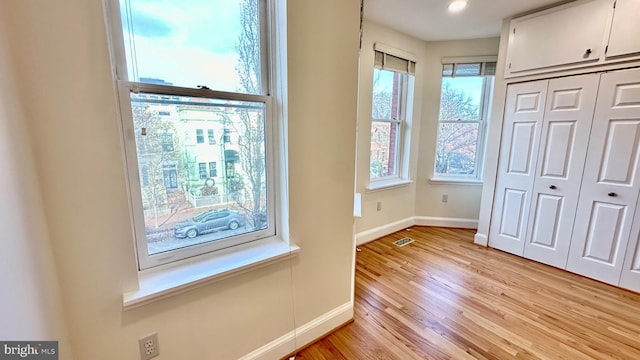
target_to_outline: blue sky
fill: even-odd
[[[131,21],[134,33],[135,55],[139,77],[159,78],[177,85],[191,87],[206,85],[213,89],[232,91],[236,90],[238,81],[235,69],[238,58],[235,47],[241,33],[240,18],[240,0],[120,0],[123,23],[125,30],[125,43],[128,58],[132,59],[133,50],[130,42],[126,38],[129,34],[127,30],[126,7],[130,6],[132,10]],[[131,68],[135,65],[128,61],[130,79],[134,80]]]

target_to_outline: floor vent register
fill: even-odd
[[[403,238],[392,243],[395,245],[399,247],[403,247],[415,241],[414,240],[410,238],[406,237],[404,238]]]

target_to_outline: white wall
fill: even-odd
[[[26,132],[21,100],[15,92],[16,84],[13,74],[13,68],[7,55],[6,38],[10,32],[4,25],[8,13],[3,11],[4,2],[0,6],[0,55],[0,87],[0,168],[2,172],[0,179],[0,227],[2,231],[0,238],[0,282],[2,289],[0,300],[0,340],[60,341],[61,359],[71,359],[72,355],[67,339],[67,332],[64,313],[61,304],[57,274],[46,226],[39,189],[39,180],[36,174],[33,157]]]
[[[371,238],[363,234],[371,232],[380,235],[386,232],[395,230],[392,224],[402,227],[412,225],[413,218],[448,219],[450,225],[456,225],[455,220],[478,219],[482,186],[433,184],[428,181],[433,175],[441,83],[442,57],[490,55],[497,55],[499,38],[478,39],[457,41],[425,42],[372,22],[365,21],[364,26],[363,46],[360,59],[358,139],[356,191],[362,193],[362,217],[357,220],[356,227],[359,237]],[[365,189],[369,181],[369,148],[371,125],[371,109],[373,65],[373,45],[377,42],[415,54],[417,59],[416,66],[413,122],[409,163],[411,184],[401,187],[369,192]],[[441,194],[448,194],[448,203],[441,203]],[[382,211],[377,211],[377,201],[382,201]]]
[[[298,257],[290,262],[282,262],[212,284],[126,312],[122,312],[122,293],[136,287],[137,275],[115,101],[101,3],[97,1],[77,0],[42,1],[36,0],[2,1],[2,13],[11,14],[4,19],[13,36],[7,40],[7,53],[15,60],[16,96],[25,103],[24,116],[32,145],[54,257],[58,270],[73,350],[77,359],[138,360],[137,338],[158,330],[162,359],[235,359],[350,301],[354,250],[352,209],[354,176],[359,0],[288,1],[289,124],[289,160],[290,238],[303,249]],[[40,290],[42,283],[35,279],[24,279],[20,278]],[[26,209],[38,211],[40,205],[34,202]],[[19,156],[11,153],[10,160],[17,161]]]
[[[356,220],[357,233],[414,216],[416,183],[409,184],[401,187],[369,192],[365,189],[369,182],[369,171],[371,128],[371,117],[374,59],[374,44],[378,42],[413,54],[417,57],[414,91],[415,103],[411,127],[411,149],[409,157],[409,177],[415,181],[419,155],[418,150],[422,113],[420,103],[424,93],[423,89],[426,84],[423,80],[425,72],[424,60],[427,50],[424,42],[397,32],[376,23],[364,21],[363,36],[360,58],[359,81],[357,173],[356,191],[362,193],[362,217]],[[377,211],[377,201],[382,201],[382,211]]]
[[[487,55],[498,55],[499,38],[488,38],[468,40],[433,42],[426,43],[426,56],[423,60],[425,69],[424,76],[425,90],[421,100],[423,116],[420,135],[419,162],[416,183],[416,201],[415,212],[416,216],[449,218],[454,219],[478,219],[482,187],[477,185],[444,185],[428,183],[433,174],[435,159],[435,149],[439,111],[442,74],[442,58]],[[448,203],[441,202],[442,194],[448,194]]]

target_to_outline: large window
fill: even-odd
[[[413,90],[415,62],[381,51],[375,50],[375,65],[373,76],[372,111],[370,155],[370,183],[398,180],[407,176],[404,164],[406,157],[403,152],[407,129],[407,122],[410,118]]]
[[[477,180],[481,177],[487,118],[489,113],[495,68],[495,62],[476,62],[472,63],[447,63],[443,65],[441,94],[435,165],[434,178],[440,178],[464,180]]]
[[[275,235],[273,162],[272,101],[268,74],[270,67],[270,4],[270,0],[221,0],[191,1],[169,0],[158,2],[146,0],[111,0],[112,16],[117,63],[117,74],[134,225],[140,270],[146,268]],[[217,163],[224,164],[222,176],[217,176]]]

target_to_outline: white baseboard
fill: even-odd
[[[477,229],[478,223],[478,219],[453,218],[441,217],[416,216],[414,219],[414,225],[425,226],[447,227],[454,228]]]
[[[353,319],[354,310],[353,303],[348,302],[332,310],[280,337],[240,358],[240,360],[270,360],[282,358],[298,349],[302,348],[330,332],[345,323]]]
[[[479,233],[476,233],[474,237],[474,243],[479,245],[488,246],[488,239],[487,235]]]
[[[451,227],[453,228],[477,229],[478,223],[478,219],[451,218],[439,217],[414,216],[381,226],[372,229],[366,230],[356,234],[356,246],[362,245],[382,237],[407,228],[415,225],[422,226]]]
[[[361,232],[356,234],[356,246],[362,245],[369,242],[379,238],[415,225],[413,216],[408,218],[404,219],[371,229],[367,230]]]

